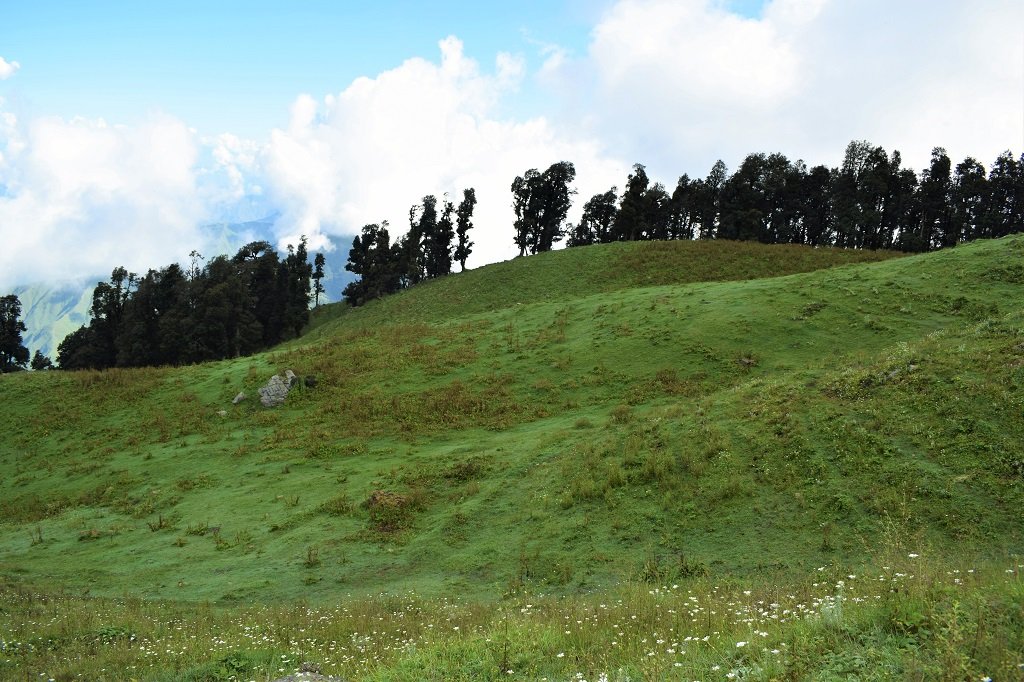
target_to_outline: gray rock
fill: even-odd
[[[344,682],[342,678],[323,675],[320,665],[312,662],[303,662],[298,673],[292,674],[278,679],[273,682]]]
[[[236,405],[240,403],[246,399],[247,395],[243,392],[239,392],[232,401],[232,404]]]
[[[286,370],[285,379],[287,383],[289,389],[294,388],[300,381],[293,371],[289,369],[290,370]]]
[[[308,672],[300,672],[279,678],[273,682],[344,682],[343,678],[338,677],[326,676],[318,673]]]
[[[279,375],[275,375],[268,381],[267,385],[259,389],[260,400],[263,407],[274,407],[283,404],[289,391],[289,384]]]

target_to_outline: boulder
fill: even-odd
[[[265,386],[259,389],[260,400],[263,407],[275,407],[284,403],[289,391],[289,384],[279,375],[274,375]]]
[[[293,371],[289,369],[290,370],[286,370],[285,379],[289,389],[294,388],[300,381]]]

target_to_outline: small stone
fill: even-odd
[[[244,392],[239,392],[231,402],[236,405],[244,401],[247,397]]]

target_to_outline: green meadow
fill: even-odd
[[[1024,679],[1024,274],[1024,235],[916,255],[722,242],[631,242],[549,252],[442,278],[357,308],[323,306],[303,337],[258,356],[188,367],[94,372],[36,372],[0,376],[5,425],[0,436],[0,679],[274,680],[309,661],[346,680],[546,679],[551,680]],[[294,389],[282,408],[264,409],[255,394],[271,375],[290,369],[317,382]]]

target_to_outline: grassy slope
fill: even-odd
[[[519,588],[570,590],[606,585],[627,578],[668,579],[682,575],[790,574],[835,560],[869,560],[880,546],[947,549],[978,557],[1021,551],[1024,348],[1024,238],[1016,237],[911,258],[807,272],[859,254],[728,244],[624,244],[546,254],[437,281],[351,313],[322,318],[311,336],[259,357],[181,369],[5,376],[0,383],[0,402],[14,421],[0,441],[0,571],[104,594],[225,601],[323,599],[384,589],[491,596]],[[229,403],[240,387],[253,394],[271,371],[286,368],[319,376],[318,388],[292,395],[283,409]],[[375,489],[401,494],[405,503],[384,515],[361,505]],[[780,271],[806,273],[768,279],[683,284],[697,279],[740,280]],[[655,269],[643,271],[644,254],[657,254]]]

